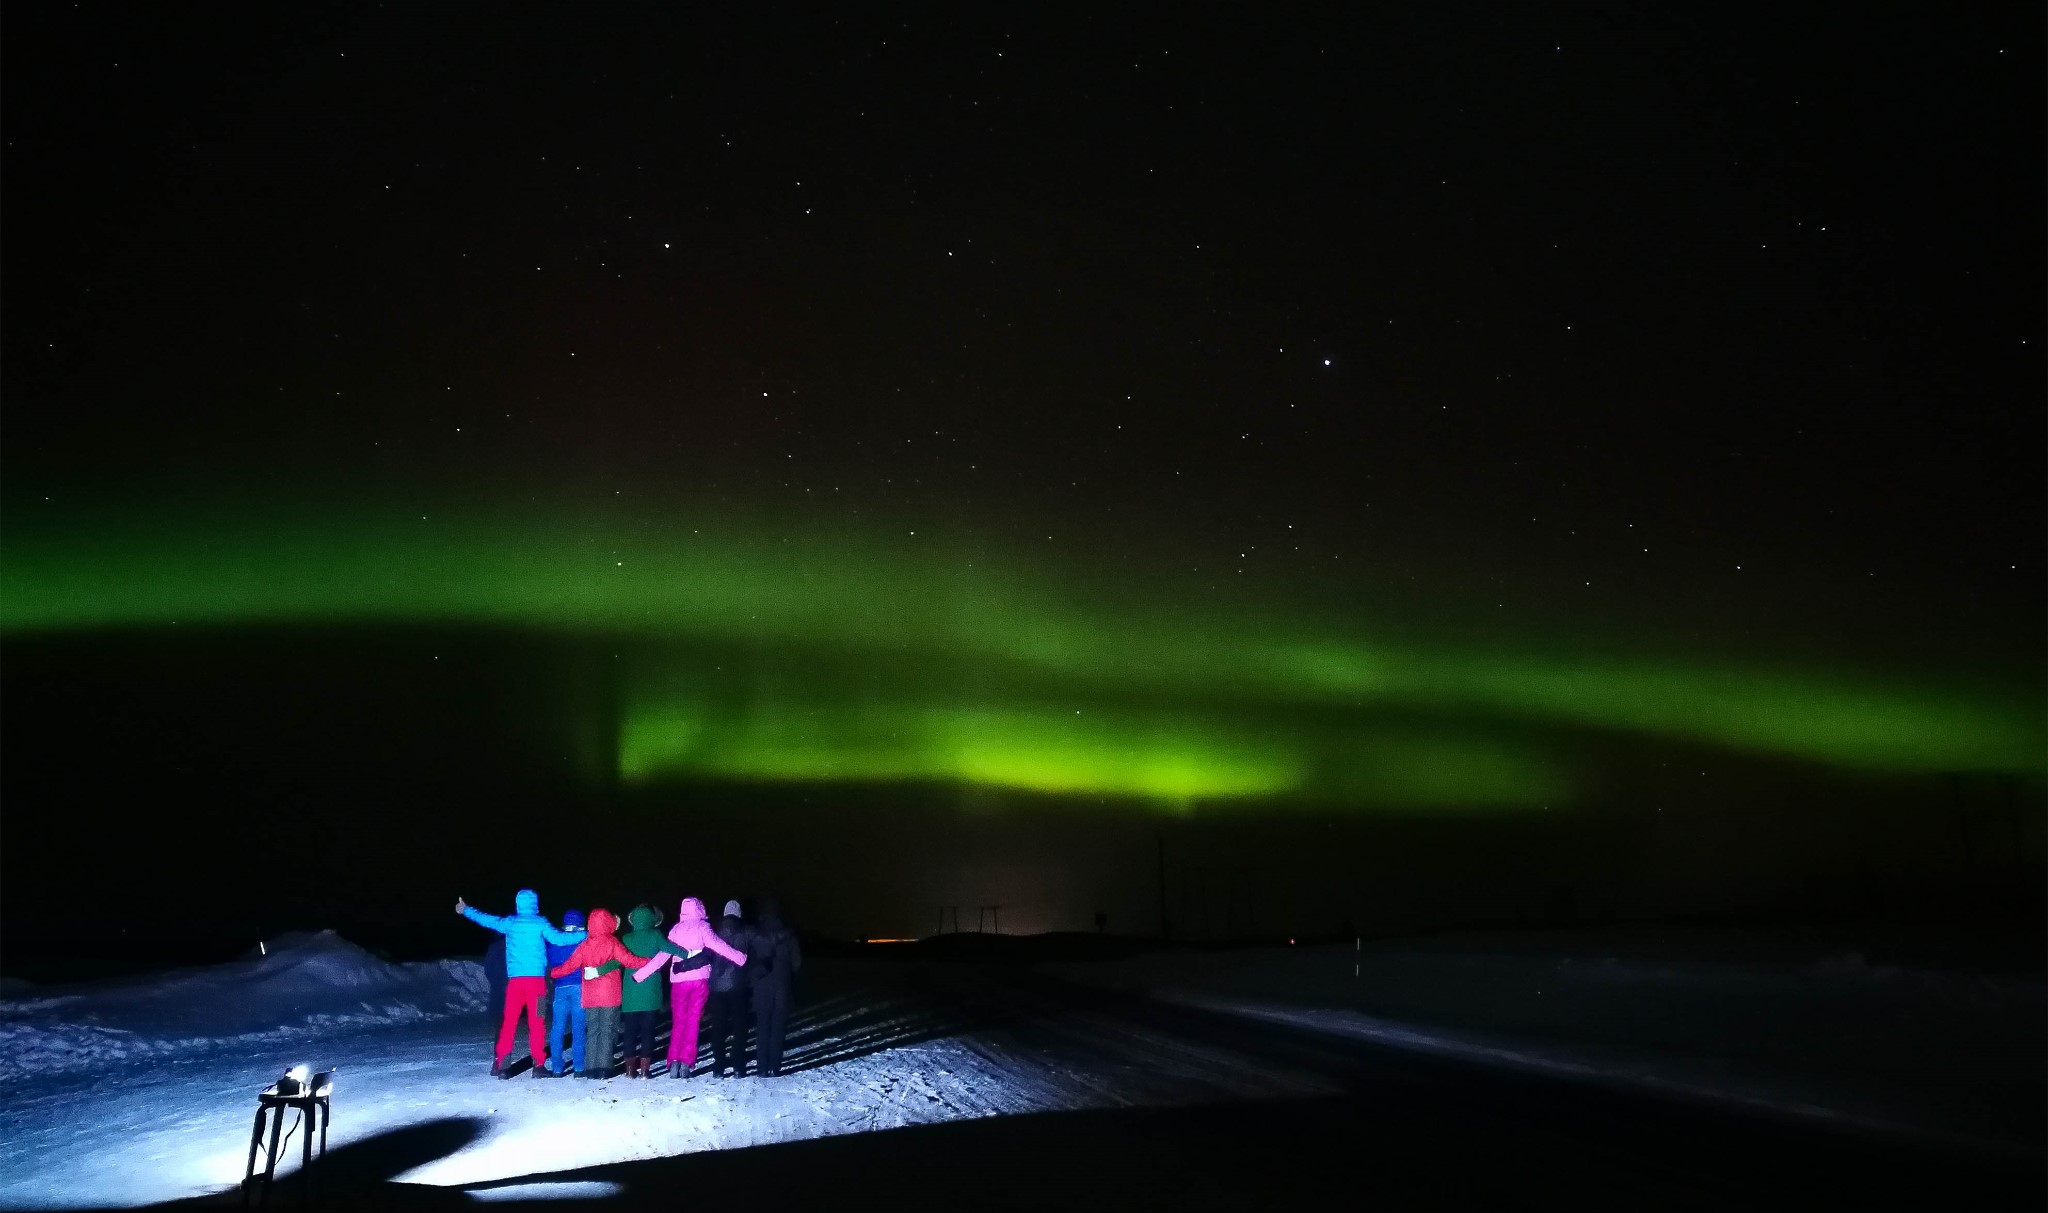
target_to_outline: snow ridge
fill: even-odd
[[[0,1083],[14,1082],[26,1074],[61,1072],[126,1061],[157,1060],[214,1049],[276,1042],[307,1030],[417,1022],[483,1010],[489,985],[479,962],[459,959],[401,964],[383,961],[330,931],[291,934],[266,944],[256,955],[228,963],[149,977],[118,980],[46,995],[27,988],[0,1000]]]

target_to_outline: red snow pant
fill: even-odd
[[[698,980],[671,983],[672,1029],[665,1057],[671,1063],[679,1062],[686,1068],[694,1065],[697,1058],[699,1026],[708,993],[708,981]]]
[[[545,1031],[541,1011],[541,1001],[548,994],[546,977],[509,977],[507,984],[500,1028],[496,1044],[495,1063],[500,1066],[504,1065],[513,1048],[515,1030],[522,1010],[526,1014],[529,1051],[536,1067],[544,1066],[546,1060]]]

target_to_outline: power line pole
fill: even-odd
[[[1171,922],[1169,917],[1166,882],[1166,860],[1165,841],[1163,832],[1157,837],[1157,890],[1158,894],[1160,930],[1162,939],[1170,939],[1172,934]]]

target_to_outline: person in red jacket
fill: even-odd
[[[586,937],[564,961],[550,970],[550,975],[559,979],[579,969],[583,971],[581,999],[586,1021],[585,1067],[580,1076],[587,1079],[608,1078],[617,1041],[622,997],[621,967],[636,968],[648,960],[627,950],[616,936],[617,917],[604,908],[595,908],[588,914]]]

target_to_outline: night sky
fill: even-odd
[[[494,909],[519,883],[610,900],[774,885],[821,930],[893,935],[928,929],[933,903],[1006,902],[1018,927],[1157,926],[1154,834],[1175,829],[1173,898],[1299,904],[1267,926],[1510,916],[1568,890],[1565,899],[1636,907],[1644,882],[1736,902],[1828,873],[1926,849],[1919,825],[1841,861],[1861,805],[1964,804],[1952,772],[2037,799],[2044,762],[2044,35],[2040,6],[972,6],[567,8],[11,5],[4,22],[3,577],[9,944],[51,919],[39,854],[99,844],[131,872],[240,873],[327,853],[383,885],[286,899],[292,914],[399,924],[461,893]],[[1343,823],[1341,852],[1424,876],[1369,905],[1313,840]],[[1258,871],[1211,897],[1197,871]]]

